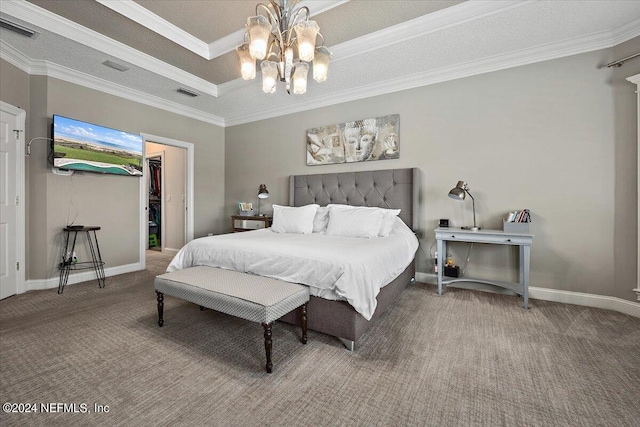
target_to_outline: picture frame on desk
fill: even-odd
[[[238,211],[240,216],[255,216],[254,210],[252,208],[252,203],[242,202],[238,202]]]

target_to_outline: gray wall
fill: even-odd
[[[640,71],[638,60],[617,71],[601,67],[622,53],[622,47],[574,56],[351,102],[227,128],[225,135],[225,203],[228,216],[236,211],[236,202],[254,200],[259,184],[266,183],[271,195],[262,212],[268,212],[270,203],[288,204],[288,175],[409,167],[418,167],[422,170],[421,211],[423,234],[417,258],[419,271],[430,271],[429,253],[434,241],[433,230],[439,218],[449,218],[454,226],[471,224],[471,202],[458,203],[448,198],[446,193],[460,180],[466,180],[475,196],[479,225],[485,228],[501,228],[501,222],[507,211],[529,207],[533,214],[532,232],[535,236],[532,251],[531,286],[608,295],[634,300],[637,227],[636,218],[637,187],[635,178],[636,158],[635,86],[622,80]],[[308,167],[305,158],[305,130],[312,127],[387,114],[400,114],[400,159],[366,163]],[[515,251],[505,247],[475,245],[466,274],[497,279],[517,280]],[[467,254],[467,245],[450,245],[456,264],[463,264]],[[625,265],[619,264],[616,254],[624,254]],[[636,39],[624,45],[638,44]]]
[[[194,187],[195,191],[194,210],[195,221],[194,228],[196,237],[225,230],[227,221],[223,214],[224,192],[224,129],[216,126],[52,78],[28,75],[0,60],[2,74],[0,99],[15,105],[29,99],[28,124],[28,137],[49,136],[52,114],[58,114],[134,133],[142,132],[193,143],[195,148]],[[44,279],[56,276],[62,237],[62,229],[69,219],[76,217],[77,224],[102,226],[99,235],[100,248],[107,268],[139,262],[139,201],[139,178],[81,173],[69,177],[53,175],[47,161],[47,145],[42,140],[33,143],[32,156],[27,159],[27,248],[27,279]],[[79,247],[78,255],[85,261],[89,255]],[[4,90],[22,85],[20,90]],[[30,83],[25,92],[25,80]]]
[[[637,212],[638,182],[638,141],[637,116],[629,113],[637,111],[637,97],[632,88],[637,87],[626,80],[629,76],[640,73],[640,58],[636,58],[619,68],[614,68],[610,84],[613,89],[613,105],[615,146],[614,150],[615,174],[615,201],[614,244],[613,252],[615,269],[614,274],[614,296],[625,298],[629,295],[629,288],[636,288],[638,263],[637,250],[638,241],[637,226],[638,216]],[[640,44],[640,37],[614,47],[614,61],[638,53]]]

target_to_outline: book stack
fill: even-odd
[[[518,210],[514,211],[508,213],[507,217],[503,221],[503,231],[507,232],[520,233],[529,233],[529,224],[531,221],[531,217],[529,209],[524,209],[519,211]]]
[[[505,222],[516,222],[520,223],[524,222],[526,223],[531,222],[530,212],[528,209],[524,209],[520,211],[517,210],[512,212],[509,212],[506,219],[505,218]]]

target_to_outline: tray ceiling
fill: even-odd
[[[311,81],[305,95],[287,95],[282,86],[273,96],[261,92],[260,75],[253,82],[240,79],[235,47],[243,41],[243,28],[247,17],[255,14],[256,1],[58,0],[3,0],[0,16],[37,31],[36,37],[28,38],[4,29],[0,30],[0,53],[3,58],[33,74],[45,74],[120,95],[126,91],[131,99],[222,125],[231,125],[380,94],[612,46],[640,35],[640,1],[410,1],[308,0],[300,2],[310,8],[333,54],[327,82],[321,84]],[[130,67],[126,72],[116,71],[101,64],[108,60]],[[179,86],[200,94],[195,99],[178,93]]]

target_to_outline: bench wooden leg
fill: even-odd
[[[301,340],[303,344],[307,344],[307,305],[306,303],[302,305],[301,310],[301,320],[302,334],[302,338]]]
[[[158,319],[158,324],[161,328],[163,325],[163,303],[164,297],[163,293],[156,291],[157,295],[157,299]]]
[[[266,359],[267,361],[266,365],[266,369],[267,373],[272,373],[272,362],[271,358],[272,342],[272,328],[273,322],[269,323],[262,323],[264,330],[265,345]]]

